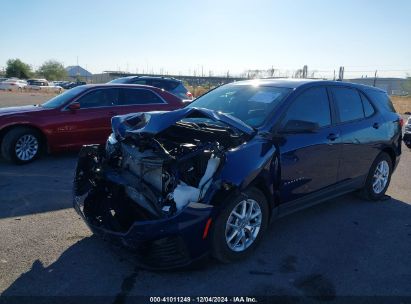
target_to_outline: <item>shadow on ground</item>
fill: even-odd
[[[380,202],[367,202],[348,195],[287,217],[277,221],[271,226],[259,247],[250,257],[242,261],[227,265],[208,260],[199,269],[193,270],[166,272],[151,272],[139,269],[133,254],[121,248],[113,246],[94,237],[84,238],[66,250],[55,262],[45,267],[40,260],[36,260],[29,271],[23,274],[4,291],[3,296],[25,295],[66,296],[70,295],[105,296],[108,302],[123,303],[128,297],[137,295],[164,296],[212,295],[303,296],[320,301],[330,301],[335,299],[337,295],[369,295],[411,296],[409,285],[411,278],[411,260],[407,258],[411,250],[411,205],[394,199]],[[289,298],[290,302],[295,298]]]
[[[26,165],[15,165],[7,162],[0,158],[0,218],[24,216],[30,214],[59,210],[71,207],[71,198],[72,182],[77,156],[77,152],[69,152],[50,156],[46,156]]]

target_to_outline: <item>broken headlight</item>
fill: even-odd
[[[106,157],[109,158],[118,150],[118,142],[114,134],[115,133],[111,133],[106,142],[105,151],[106,149]]]

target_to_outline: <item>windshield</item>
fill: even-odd
[[[209,109],[231,115],[241,120],[249,126],[256,127],[261,126],[268,116],[292,89],[287,88],[247,85],[235,85],[231,84],[222,86],[202,96],[187,106],[190,107],[196,107]]]
[[[83,87],[75,87],[75,88],[68,90],[63,93],[58,95],[44,103],[41,106],[45,108],[56,108],[64,104],[69,101],[87,88]]]

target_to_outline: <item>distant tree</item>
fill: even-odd
[[[59,62],[54,60],[48,60],[41,65],[37,71],[38,75],[42,76],[48,80],[52,80],[51,81],[64,79],[67,75],[67,73],[62,63]]]
[[[9,59],[6,64],[6,77],[15,77],[19,78],[24,79],[30,78],[32,74],[33,74],[30,66],[19,59]]]

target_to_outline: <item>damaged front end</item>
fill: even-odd
[[[112,121],[113,131],[105,146],[97,145],[84,146],[80,153],[74,183],[74,207],[94,232],[116,240],[129,247],[139,249],[145,257],[153,258],[166,253],[166,257],[161,256],[165,267],[180,266],[205,251],[205,244],[188,249],[185,243],[206,238],[207,221],[212,215],[213,207],[210,203],[214,195],[222,186],[219,176],[226,160],[227,151],[244,143],[253,133],[253,129],[231,117],[203,109],[186,108],[177,111],[140,113],[114,117]],[[157,253],[153,252],[153,248],[159,248]],[[155,260],[156,266],[162,266]]]

